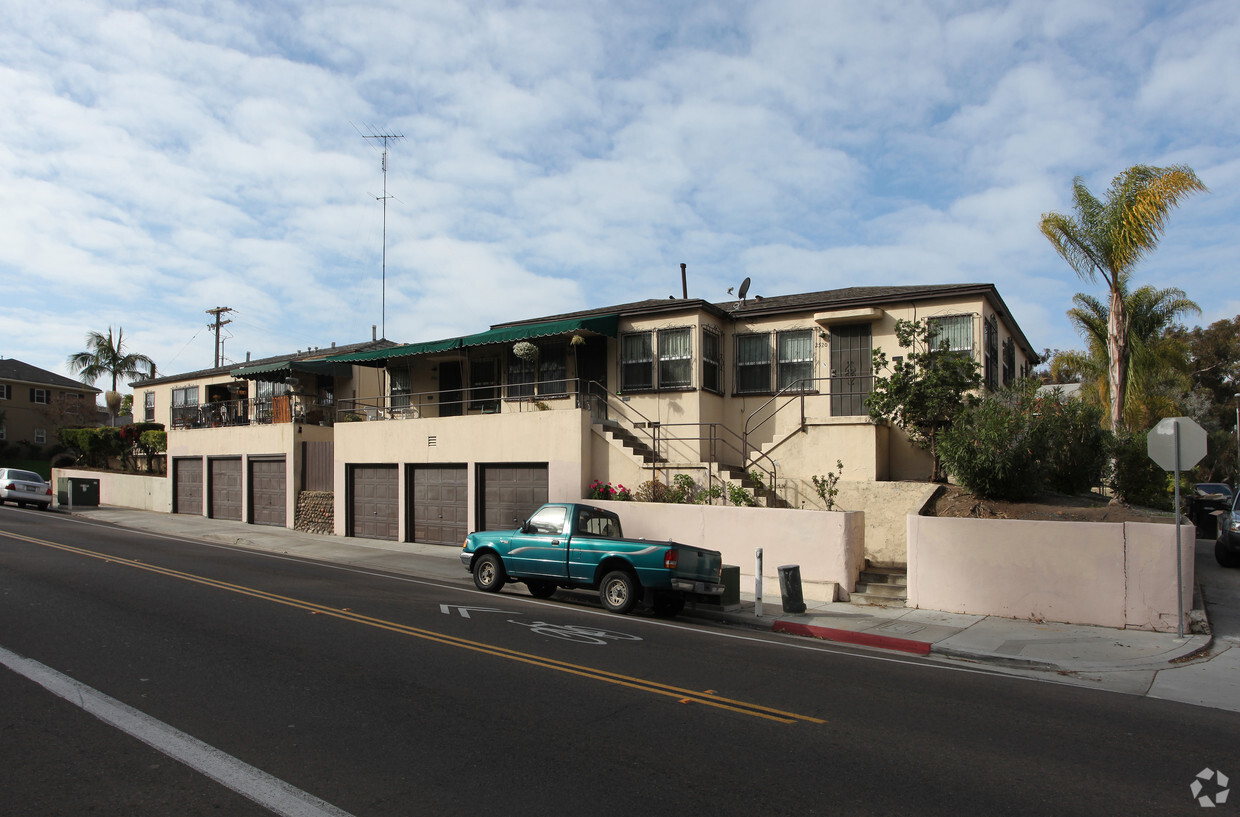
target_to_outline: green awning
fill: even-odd
[[[611,337],[617,337],[619,315],[609,315],[512,326],[495,329],[460,338],[460,347],[466,347],[498,343],[506,343],[533,338],[548,337],[582,331],[590,332]]]
[[[230,370],[230,376],[241,379],[275,382],[281,381],[296,373],[302,373],[340,377],[349,377],[352,373],[349,366],[329,360],[319,359],[315,360],[283,360]]]
[[[395,346],[391,347],[329,357],[328,360],[335,363],[342,363],[364,365],[373,364],[381,367],[384,361],[394,358],[448,351],[459,348],[459,338],[447,339]]]

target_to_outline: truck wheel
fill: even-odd
[[[535,598],[542,599],[550,598],[555,593],[557,588],[554,583],[546,581],[529,580],[525,582],[529,594]]]
[[[624,570],[618,570],[607,573],[600,584],[599,591],[600,599],[605,609],[616,614],[626,614],[634,608],[639,600],[640,588],[633,574]]]
[[[683,596],[668,594],[660,594],[655,596],[653,603],[653,611],[656,616],[664,618],[670,618],[674,617],[683,611],[686,603]]]
[[[1240,567],[1240,557],[1230,552],[1221,540],[1216,540],[1215,551],[1216,560],[1223,568],[1229,568]]]
[[[499,557],[492,553],[487,553],[478,558],[474,563],[472,573],[475,585],[480,590],[487,592],[498,592],[506,582],[506,577],[502,562]]]

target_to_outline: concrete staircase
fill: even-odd
[[[855,604],[862,604],[886,607],[904,607],[907,599],[907,567],[878,567],[870,566],[867,561],[867,568],[861,571],[856,586],[856,590],[850,594],[850,601]]]
[[[659,455],[635,434],[614,420],[604,420],[596,422],[604,432],[626,449],[632,453],[634,457],[647,464],[658,463],[666,463],[666,459]]]
[[[762,485],[753,481],[743,469],[734,466],[720,465],[719,469],[720,475],[732,481],[740,482],[741,487],[752,492],[755,497],[767,508],[788,508],[792,505],[784,499],[770,486]]]

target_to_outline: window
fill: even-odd
[[[155,391],[146,391],[144,394],[144,420],[147,422],[154,422],[155,416]]]
[[[984,383],[988,389],[995,389],[998,385],[998,329],[996,317],[992,315],[983,321],[983,343]]]
[[[658,384],[660,388],[692,387],[692,330],[688,328],[658,330],[659,369]]]
[[[812,379],[814,375],[813,366],[814,359],[813,330],[802,330],[777,333],[777,390],[788,388],[804,390],[813,390],[815,386]]]
[[[7,428],[4,424],[0,424],[0,441],[7,440]]]
[[[604,538],[618,538],[620,534],[620,524],[617,516],[604,511],[583,509],[578,511],[578,519],[576,527],[577,533]]]
[[[721,371],[721,340],[718,331],[710,327],[703,327],[702,338],[702,388],[717,393],[722,393]]]
[[[563,506],[549,506],[540,509],[530,518],[527,524],[527,529],[532,533],[557,535],[564,532],[567,508]]]
[[[567,347],[565,341],[561,340],[540,341],[537,345],[539,350],[538,363],[538,394],[543,395],[564,395],[568,392],[567,377]]]
[[[391,408],[396,409],[408,408],[411,401],[411,372],[408,365],[392,367],[388,370],[390,389],[390,398]]]
[[[11,399],[11,386],[7,384],[0,384],[0,399],[6,400]]]
[[[736,335],[736,393],[769,393],[771,389],[771,357],[770,338],[769,333]]]
[[[471,361],[470,366],[471,387],[470,396],[470,408],[480,410],[486,413],[499,412],[499,393],[498,386],[499,364],[497,359],[487,359]]]
[[[934,349],[940,349],[945,342],[949,351],[960,351],[972,353],[974,347],[973,342],[973,319],[971,315],[961,315],[944,317],[931,317],[927,319],[927,326],[931,333],[931,344]]]
[[[532,397],[535,393],[535,385],[537,376],[536,369],[536,361],[529,361],[518,357],[514,354],[510,354],[508,366],[508,385],[506,396],[510,398]]]
[[[198,405],[198,386],[191,386],[193,387],[176,388],[172,390],[173,402],[173,407],[192,406]],[[260,393],[262,384],[260,382],[259,387]]]
[[[1005,387],[1011,385],[1015,376],[1015,368],[1014,339],[1009,337],[1002,343],[1002,382]]]
[[[650,332],[622,334],[621,343],[621,392],[653,389],[653,359],[652,338]]]
[[[30,401],[37,404],[49,404],[50,390],[33,388],[30,391]]]
[[[34,431],[34,443],[41,445],[47,442],[46,430],[42,428],[36,428]]]

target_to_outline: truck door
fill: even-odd
[[[560,579],[567,576],[567,556],[568,548],[567,511],[566,506],[545,506],[535,513],[528,521],[524,532],[517,531],[511,539],[511,548],[506,559],[508,571],[515,576],[533,576]]]

